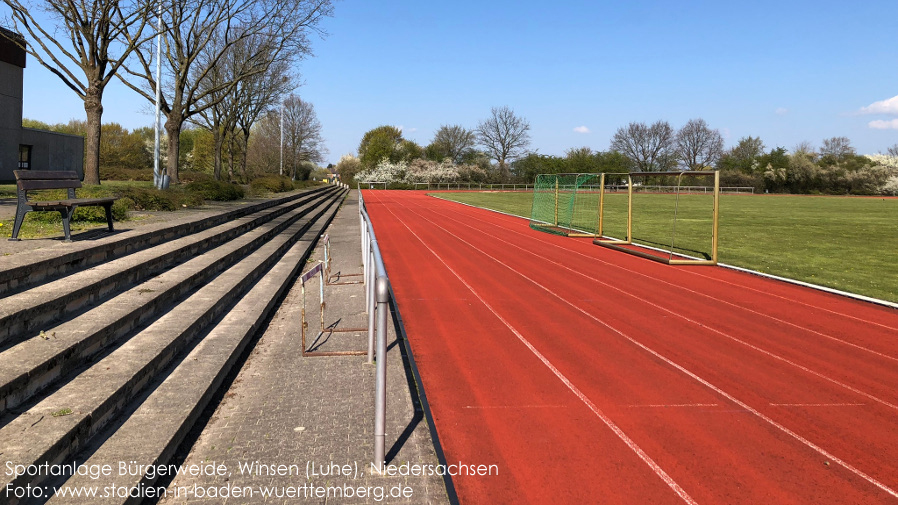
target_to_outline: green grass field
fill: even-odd
[[[898,199],[775,195],[721,195],[719,254],[720,262],[895,302],[898,302],[898,210]],[[672,219],[675,203],[675,195],[642,194],[634,197],[634,242],[669,249],[672,236]],[[675,237],[675,250],[695,256],[704,256],[710,252],[711,200],[709,196],[681,195]],[[521,192],[461,192],[457,193],[437,193],[433,196],[530,218],[532,194]],[[605,235],[623,237],[626,229],[626,194],[606,195]],[[581,217],[581,223],[588,223],[594,219]]]

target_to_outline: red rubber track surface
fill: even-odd
[[[497,464],[499,475],[453,477],[460,503],[728,503],[898,503],[898,311],[740,272],[715,267],[669,266],[592,245],[591,240],[566,238],[533,231],[520,219],[404,191],[363,191],[448,463]]]

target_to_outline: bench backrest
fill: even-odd
[[[17,182],[17,186],[20,191],[47,189],[73,189],[82,187],[80,179],[77,173],[73,171],[45,171],[15,170],[14,172]]]

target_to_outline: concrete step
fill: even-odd
[[[0,344],[8,345],[43,330],[51,323],[62,319],[100,301],[177,263],[227,241],[304,203],[334,194],[334,189],[311,194],[231,221],[112,260],[4,298],[0,304]]]
[[[184,301],[72,380],[0,429],[0,446],[3,458],[11,464],[33,465],[52,464],[66,461],[93,439],[149,385],[168,375],[172,363],[184,366],[183,354],[190,351],[199,339],[207,334],[213,323],[228,311],[258,279],[280,260],[284,253],[325,215],[331,217],[344,193],[340,192],[313,212],[298,220],[270,241],[199,289]],[[13,486],[40,485],[47,475],[14,477],[0,472],[0,488],[7,489],[7,483]],[[192,410],[196,407],[189,402],[180,404],[180,408]]]
[[[0,359],[6,364],[0,371],[0,414],[21,405],[62,377],[85,366],[91,358],[138,327],[156,319],[176,301],[274,236],[318,205],[316,199],[217,247],[141,283],[88,311],[8,349],[0,355]]]
[[[300,273],[314,245],[315,240],[327,226],[328,219],[320,223],[302,239],[296,243],[272,269],[187,356],[184,360],[110,437],[84,461],[86,465],[109,464],[117,468],[120,461],[156,467],[170,463],[175,452],[252,338],[261,328],[262,324],[277,307],[277,303],[296,276]],[[65,493],[93,487],[100,489],[113,486],[125,488],[152,488],[157,480],[156,476],[143,472],[134,475],[115,475],[98,479],[76,475],[67,480],[59,493]],[[74,498],[60,495],[48,503],[85,504],[114,504],[137,503],[140,501],[122,497],[92,498]]]
[[[0,269],[0,297],[8,295],[71,273],[80,270],[180,237],[188,235],[273,207],[301,198],[305,198],[316,193],[335,190],[333,186],[321,186],[290,195],[236,208],[225,212],[175,225],[149,229],[138,229],[116,234],[95,241],[67,243],[65,254],[60,254],[56,248],[41,249],[28,254],[5,258],[3,265]]]

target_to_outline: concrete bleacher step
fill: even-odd
[[[60,377],[82,366],[84,362],[139,326],[153,320],[174,302],[278,233],[314,208],[319,201],[315,200],[299,207],[238,237],[139,284],[96,307],[13,346],[0,355],[6,366],[0,369],[0,415],[25,402]]]
[[[0,429],[0,443],[3,459],[14,464],[41,464],[67,461],[90,441],[151,384],[156,385],[162,377],[167,377],[161,384],[181,381],[172,393],[171,386],[157,387],[148,397],[169,395],[180,400],[175,410],[198,414],[234,359],[252,331],[247,329],[235,344],[232,333],[241,334],[235,328],[255,328],[263,321],[272,304],[255,291],[287,282],[292,275],[285,275],[283,265],[266,275],[267,270],[286,261],[294,261],[293,268],[301,268],[301,262],[297,262],[297,249],[305,258],[321,229],[333,216],[345,193],[340,191],[321,203],[315,210],[296,221],[266,243],[197,290],[182,302],[84,371]],[[199,361],[207,362],[209,356],[217,356],[231,347],[230,356],[218,362],[203,374],[213,377],[198,400],[185,393],[204,382],[197,379]],[[40,477],[26,476],[15,479],[11,476],[0,474],[0,489],[8,485],[40,485]],[[155,400],[147,400],[119,429],[144,417],[143,405],[152,412]],[[218,329],[210,331],[211,324],[226,314]],[[262,303],[264,310],[248,309]],[[180,440],[184,432],[169,437]],[[149,432],[143,431],[138,437],[149,437]],[[246,296],[242,295],[251,287],[253,292]],[[301,240],[299,250],[294,244]],[[252,287],[263,276],[263,281]]]
[[[270,271],[186,357],[181,363],[148,397],[123,424],[119,429],[85,460],[85,465],[104,464],[118,465],[119,461],[132,462],[136,465],[155,466],[169,464],[175,452],[252,338],[260,328],[261,324],[276,307],[276,303],[289,286],[289,282],[302,268],[314,245],[314,239],[327,225],[323,223],[293,246],[277,265]],[[91,487],[99,489],[112,486],[128,488],[144,488],[153,487],[158,478],[140,474],[96,479],[77,475],[70,478],[63,484],[61,492],[82,490]],[[48,503],[85,504],[122,504],[140,501],[121,497],[110,497],[99,500],[85,497],[77,498],[60,496]]]
[[[52,249],[37,250],[26,256],[17,257],[14,265],[8,266],[12,259],[7,259],[7,265],[0,270],[0,297],[2,297],[83,269],[177,238],[195,233],[236,219],[299,199],[304,199],[317,193],[335,191],[334,186],[324,186],[246,206],[179,224],[155,229],[138,229],[113,235],[96,241],[70,243],[63,255]]]
[[[334,191],[320,192],[267,209],[176,239],[92,267],[3,298],[0,307],[0,344],[17,341],[45,328],[50,323],[61,319],[121,290],[188,258],[223,243],[310,201],[323,198]]]

